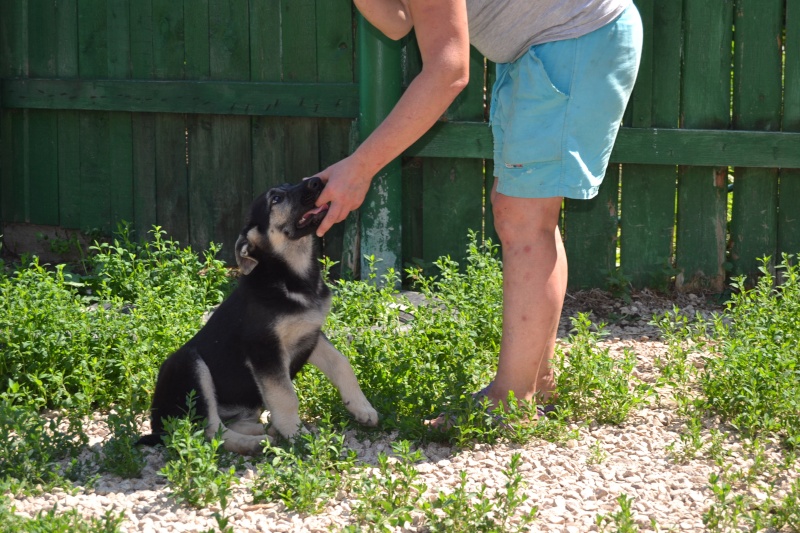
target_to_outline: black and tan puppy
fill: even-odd
[[[267,436],[259,419],[264,409],[269,410],[271,429],[289,439],[303,428],[298,413],[298,399],[291,380],[307,361],[317,366],[339,390],[346,407],[362,425],[376,426],[378,414],[361,391],[349,362],[320,331],[331,305],[331,292],[322,279],[315,231],[327,208],[315,208],[315,202],[324,186],[319,178],[310,178],[297,185],[274,188],[258,197],[251,206],[250,218],[236,242],[235,257],[242,274],[236,289],[219,307],[200,331],[165,361],[160,368],[151,409],[152,434],[142,437],[138,443],[150,445],[158,444],[165,432],[162,418],[185,416],[187,394],[194,389],[197,395],[197,414],[207,420],[206,434],[210,439],[221,429],[226,450],[249,455],[260,452]]]

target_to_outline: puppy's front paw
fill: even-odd
[[[356,419],[356,421],[363,425],[370,427],[377,427],[379,419],[377,411],[372,406],[365,398],[363,403],[359,402],[359,405],[355,406],[351,404],[347,405],[347,407]]]

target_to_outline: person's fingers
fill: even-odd
[[[318,237],[323,237],[326,232],[336,223],[340,222],[344,217],[340,217],[340,209],[335,204],[331,204],[326,215],[320,223],[318,227],[316,232]]]

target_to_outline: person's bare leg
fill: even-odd
[[[495,225],[503,249],[503,315],[502,338],[496,377],[487,391],[488,398],[495,404],[507,398],[509,391],[513,391],[516,398],[530,401],[536,396],[545,401],[549,400],[555,387],[551,365],[559,321],[567,284],[567,261],[558,226],[562,198],[531,199],[511,197],[498,193],[493,189],[492,200]]]

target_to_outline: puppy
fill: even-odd
[[[293,186],[287,184],[262,194],[252,204],[249,219],[235,244],[235,258],[242,274],[236,289],[219,307],[196,335],[167,359],[160,368],[151,409],[152,434],[141,437],[139,444],[158,445],[165,433],[163,418],[186,416],[186,394],[196,390],[196,412],[208,422],[204,433],[210,439],[222,428],[223,448],[246,456],[259,453],[267,436],[259,420],[264,408],[270,412],[271,429],[289,439],[304,429],[298,414],[298,399],[291,381],[307,361],[317,366],[338,389],[345,405],[359,423],[369,426],[377,425],[378,415],[361,390],[348,360],[330,343],[320,330],[331,306],[331,292],[322,279],[315,230],[325,215],[328,206],[316,208],[315,203],[324,185],[319,178],[311,178]]]

